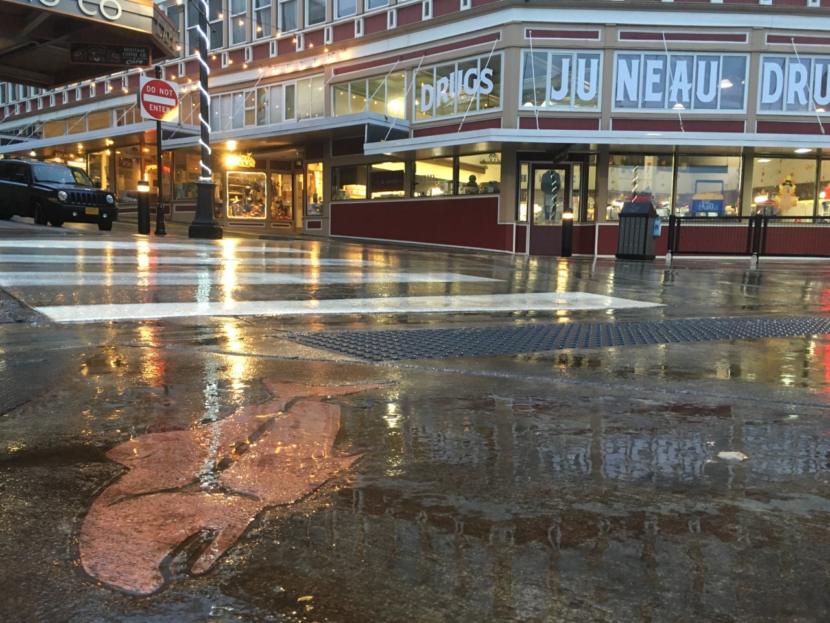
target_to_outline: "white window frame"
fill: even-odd
[[[356,15],[357,11],[357,0],[348,0],[353,2],[353,9],[349,13],[341,12],[341,3],[345,0],[333,0],[334,7],[335,19],[340,19]]]
[[[418,73],[433,70],[433,85],[435,73],[438,67],[454,64],[457,68],[459,64],[477,60],[479,68],[495,60],[499,58],[499,77],[498,82],[493,82],[494,88],[498,88],[500,104],[496,107],[481,110],[477,108],[470,108],[468,113],[459,109],[457,101],[455,113],[439,115],[435,114],[425,118],[419,118],[418,114],[416,98],[412,98],[411,110],[413,123],[427,123],[438,120],[457,118],[465,116],[470,117],[503,111],[506,95],[504,91],[504,74],[505,68],[504,53],[496,52],[491,55],[486,54],[449,60],[441,63],[436,63],[420,69]],[[413,89],[417,89],[417,73],[412,73]],[[433,112],[437,107],[437,97],[433,104]]]
[[[276,3],[275,0],[261,0],[266,3],[257,7],[257,0],[252,0],[252,11],[253,17],[251,26],[252,32],[252,40],[256,40],[266,38],[272,35],[274,27],[274,19],[273,10]],[[269,26],[269,32],[258,32],[257,30],[259,21],[257,20],[259,14],[270,9]]]
[[[225,14],[224,10],[227,3],[223,2],[222,9],[218,13],[216,19],[211,20],[208,14],[208,31],[206,34],[208,38],[208,45],[209,51],[213,51],[218,50],[226,46],[226,37],[224,24]],[[217,46],[213,46],[211,40],[211,35],[213,28],[217,23],[221,34],[221,43]]]
[[[227,0],[227,4],[229,16],[228,27],[228,39],[230,47],[246,43],[249,39],[248,17],[248,6],[253,3],[249,0],[246,2],[242,2],[242,11],[238,13],[231,13],[231,9],[233,5],[233,0]],[[237,20],[242,20],[243,34],[241,40],[235,40],[233,37],[234,30],[237,26]]]
[[[372,5],[373,0],[364,0],[364,12],[368,12],[373,10],[385,8],[389,6],[391,0],[380,0],[376,5]]]
[[[325,23],[328,17],[327,12],[328,6],[328,2],[325,2],[323,18],[319,21],[311,22],[309,18],[309,4],[312,0],[304,0],[304,19],[305,17],[304,25],[308,27],[309,26],[313,26]]]
[[[281,33],[292,32],[298,29],[300,21],[299,14],[300,0],[278,0],[278,34]],[[287,28],[283,22],[283,6],[292,2],[294,3],[294,22],[295,24],[293,28]]]

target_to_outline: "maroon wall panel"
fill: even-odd
[[[498,197],[477,197],[471,198],[422,199],[387,202],[379,201],[347,202],[331,204],[331,234],[336,235],[483,248],[497,250],[512,251],[513,225],[498,224]]]
[[[387,22],[387,17],[385,12],[377,14],[364,18],[364,33],[367,35],[378,33],[386,30]]]

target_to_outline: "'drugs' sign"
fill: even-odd
[[[800,56],[762,56],[761,61],[759,96],[759,111],[764,112],[791,113],[798,114],[809,112],[823,112],[830,107],[830,57]]]

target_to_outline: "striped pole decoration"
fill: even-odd
[[[211,100],[208,90],[208,81],[210,70],[207,60],[209,45],[209,41],[207,32],[208,24],[209,5],[207,0],[190,0],[197,2],[199,18],[196,30],[198,38],[198,49],[200,102],[199,117],[201,132],[199,142],[201,148],[200,169],[200,181],[207,182],[212,182],[212,151],[210,147],[210,106]]]

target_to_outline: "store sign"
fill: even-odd
[[[763,56],[761,61],[759,97],[759,110],[763,112],[772,112],[802,114],[806,112],[822,112],[830,106],[830,57],[800,56]]]
[[[491,110],[501,106],[501,54],[492,54],[420,69],[415,75],[415,120],[421,120],[480,112],[484,110]]]
[[[522,106],[544,109],[573,110],[598,110],[601,80],[602,54],[597,52],[535,51],[526,50],[523,57],[522,84]]]
[[[439,77],[433,85],[424,83],[420,84],[420,112],[426,112],[432,109],[435,105],[444,106],[459,98],[463,94],[472,97],[482,94],[491,94],[494,88],[493,75],[493,69],[488,67],[483,69],[473,68],[465,70],[455,70],[448,76]]]
[[[150,64],[150,51],[148,47],[142,46],[120,46],[85,44],[72,44],[70,54],[71,62],[75,63],[108,65],[115,66],[145,66]]]
[[[726,111],[743,112],[746,108],[745,100],[748,62],[746,55],[636,53],[620,52],[615,56],[614,91],[614,108],[620,110]]]
[[[115,22],[121,19],[124,13],[124,9],[121,0],[12,0],[12,1],[30,6],[39,5],[45,8],[66,14],[105,20],[109,22]]]

